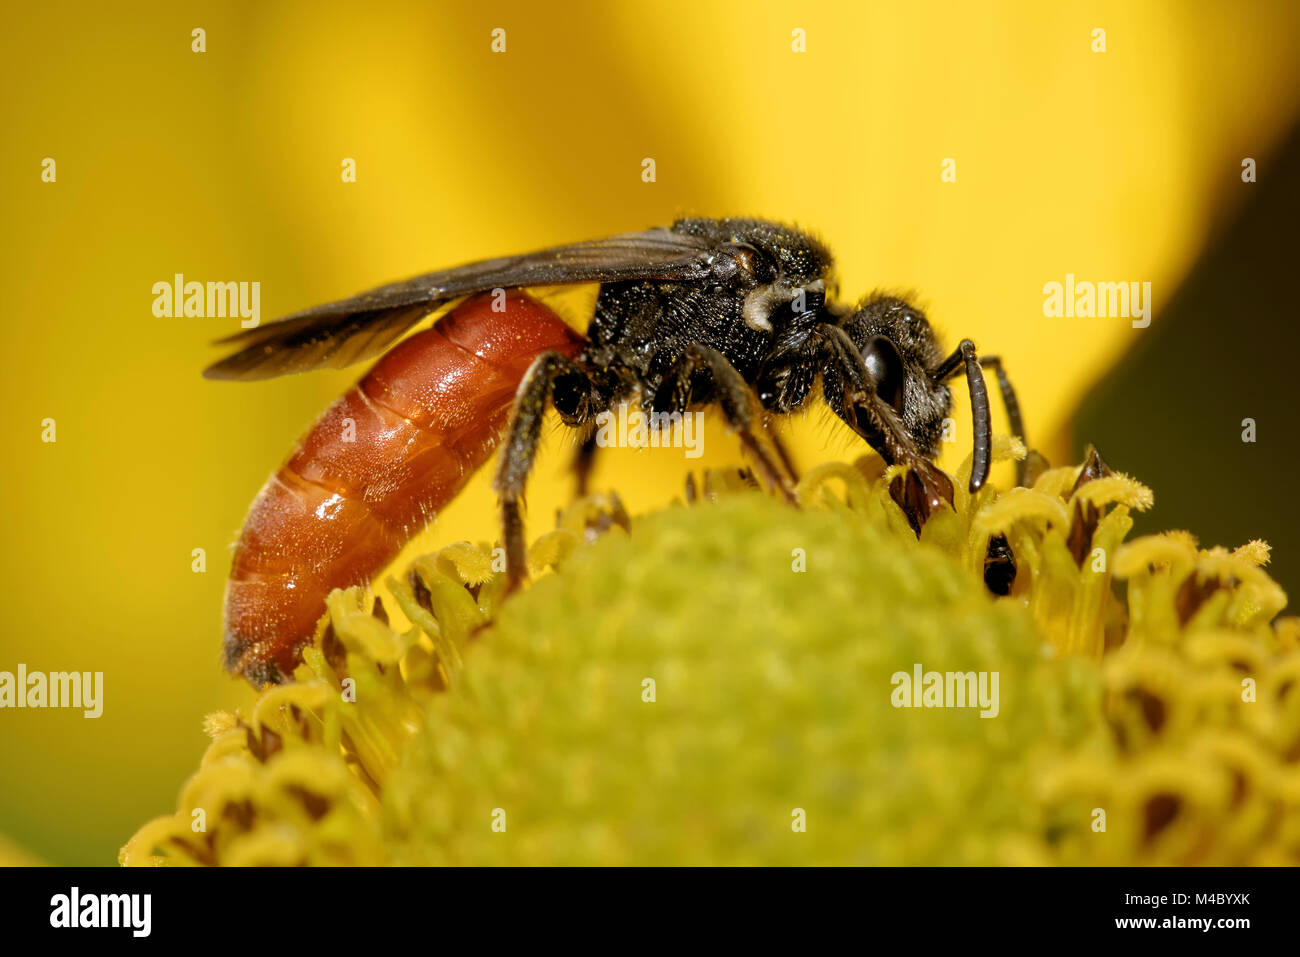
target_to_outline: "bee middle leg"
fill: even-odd
[[[555,405],[565,423],[572,427],[581,427],[593,418],[598,400],[596,387],[586,369],[561,352],[546,352],[537,356],[523,377],[512,408],[493,486],[500,502],[509,591],[516,590],[527,576],[526,545],[521,505],[526,482],[533,466],[540,441],[542,425],[548,405]]]
[[[707,370],[711,375],[715,391],[715,399],[731,428],[737,433],[743,446],[755,461],[768,484],[779,491],[792,505],[797,501],[790,483],[757,437],[754,427],[754,417],[751,403],[752,389],[728,359],[719,352],[700,342],[689,345],[669,370],[653,399],[654,411],[684,412],[690,403],[691,379],[696,371]]]
[[[799,482],[799,474],[788,448],[773,423],[768,421],[766,431],[768,438],[786,472],[795,483]]]

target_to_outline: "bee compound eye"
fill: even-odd
[[[880,398],[901,414],[903,410],[904,400],[904,370],[902,360],[897,349],[891,341],[882,337],[876,337],[869,342],[863,353],[864,362],[875,383],[875,391]]]

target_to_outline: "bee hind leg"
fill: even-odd
[[[526,544],[522,510],[523,493],[540,443],[542,423],[549,405],[555,405],[567,425],[578,428],[594,418],[598,397],[597,390],[587,370],[561,352],[552,351],[539,354],[524,375],[512,407],[493,485],[500,502],[509,591],[517,590],[527,576]]]

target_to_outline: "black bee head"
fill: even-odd
[[[842,322],[842,326],[861,354],[881,400],[893,409],[918,453],[931,459],[937,454],[944,422],[951,412],[952,397],[950,389],[932,375],[944,360],[930,324],[921,310],[902,299],[890,296],[873,296]],[[866,416],[858,416],[857,430],[879,451],[890,459],[883,437],[870,424]]]

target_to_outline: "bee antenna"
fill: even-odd
[[[991,419],[988,396],[981,365],[972,340],[964,339],[950,356],[942,362],[932,375],[934,381],[941,382],[957,371],[959,365],[964,365],[970,396],[974,433],[974,445],[969,489],[971,493],[977,492],[987,480],[991,457]]]
[[[1012,433],[1028,448],[1029,444],[1025,434],[1022,412],[1014,389],[999,357],[986,355],[979,358],[981,367],[995,371]],[[1021,459],[1016,461],[1016,486],[1025,486],[1028,468],[1028,459]]]

